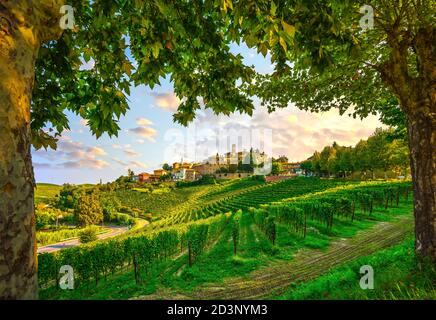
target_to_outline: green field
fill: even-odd
[[[274,299],[293,300],[317,300],[321,299],[342,300],[365,300],[372,299],[383,300],[436,299],[436,270],[434,265],[425,264],[421,267],[417,267],[414,251],[414,244],[413,237],[410,237],[400,244],[335,268],[326,274],[312,281],[292,286],[282,295],[270,297]],[[360,276],[360,266],[369,265],[374,269],[374,290],[362,290],[359,285]]]
[[[43,203],[47,204],[55,200],[57,195],[59,195],[60,189],[61,191],[62,186],[51,184],[42,183],[38,183],[35,189],[35,204],[38,205],[39,203]]]
[[[344,258],[351,260],[365,256],[385,247],[397,244],[403,236],[411,233],[410,227],[378,230],[378,226],[411,224],[412,198],[409,194],[410,187],[409,183],[383,182],[369,182],[363,183],[301,178],[273,184],[257,183],[241,181],[217,185],[177,189],[160,195],[169,201],[162,204],[166,209],[161,211],[162,219],[153,223],[145,229],[111,240],[92,245],[65,250],[60,254],[40,256],[40,267],[41,297],[47,299],[124,299],[138,297],[148,299],[168,299],[176,297],[206,299],[270,297],[275,290],[267,284],[277,282],[275,289],[280,288],[283,295],[276,295],[272,297],[292,298],[285,281],[279,278],[286,272],[275,273],[275,268],[290,268],[288,264],[298,263],[300,250],[325,255],[325,264],[330,268],[336,266],[337,251],[331,257],[328,250],[333,250],[339,239],[360,239],[364,235],[373,236],[374,245],[364,242],[363,249],[347,249]],[[77,289],[70,292],[55,290],[50,283],[56,275],[56,266],[69,262],[77,272]],[[150,194],[125,189],[122,193],[126,205],[147,206]],[[265,284],[261,279],[267,275],[272,278]],[[320,270],[315,269],[314,276],[323,274]],[[175,203],[171,204],[171,196]]]
[[[176,189],[164,192],[160,192],[157,190],[151,193],[142,192],[139,190],[117,190],[107,196],[115,197],[120,201],[122,205],[132,208],[137,208],[147,213],[151,213],[155,218],[164,216],[176,210],[181,206],[191,201],[200,192],[204,189],[210,188],[208,187],[194,187],[190,188]]]

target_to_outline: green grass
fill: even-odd
[[[217,188],[212,189],[209,193],[201,197],[201,200],[206,201],[212,201],[223,197],[230,196],[235,192],[248,188],[256,186],[260,186],[265,185],[265,182],[260,181],[249,178],[244,178],[246,179],[242,179],[234,180],[224,181],[219,184]]]
[[[378,222],[391,220],[395,216],[410,214],[412,207],[411,201],[407,203],[402,203],[399,208],[392,208],[388,210],[378,209],[370,216],[358,211],[354,222],[339,219],[335,221],[334,227],[330,230],[314,222],[310,222],[308,226],[311,231],[305,239],[296,235],[283,225],[278,225],[277,241],[275,247],[270,243],[254,223],[251,215],[247,212],[242,213],[240,221],[240,238],[237,255],[233,256],[233,245],[231,239],[231,228],[227,227],[216,241],[208,246],[208,250],[197,259],[191,268],[187,267],[187,256],[186,252],[181,253],[176,259],[155,265],[141,286],[136,284],[131,270],[126,270],[122,273],[111,276],[97,286],[93,284],[80,285],[76,290],[70,292],[53,289],[42,290],[40,296],[44,299],[122,299],[164,291],[192,293],[197,287],[206,283],[220,284],[226,278],[238,276],[245,276],[262,266],[268,266],[276,261],[293,259],[293,255],[301,248],[317,249],[326,250],[332,241],[342,238],[353,237],[358,231],[367,229]],[[341,285],[337,285],[339,293]],[[289,295],[282,298],[291,298]]]
[[[248,178],[229,182],[204,189],[200,192],[198,198],[183,209],[178,207],[177,210],[169,211],[164,220],[160,221],[162,226],[174,225],[187,222],[228,212],[235,212],[240,209],[246,210],[250,207],[258,207],[264,204],[280,201],[293,197],[319,192],[339,186],[359,184],[355,182],[349,182],[342,180],[325,180],[314,178],[301,178],[291,179],[276,183],[266,183]]]
[[[435,267],[425,263],[418,267],[414,251],[414,242],[411,238],[401,244],[359,259],[332,270],[327,274],[314,280],[293,286],[283,295],[272,297],[273,299],[294,300],[344,300],[349,299],[353,300],[382,299],[394,300],[427,299],[436,299],[436,271]],[[361,290],[359,283],[362,276],[359,269],[365,265],[373,266],[374,272],[374,290]]]
[[[355,222],[337,220],[331,231],[316,223],[309,223],[309,227],[319,232],[310,232],[305,240],[290,231],[286,226],[280,225],[277,234],[277,241],[274,247],[253,222],[252,217],[248,212],[243,212],[240,221],[240,241],[237,255],[233,256],[233,245],[230,239],[230,228],[226,229],[214,247],[201,256],[191,268],[185,267],[180,274],[170,273],[161,275],[166,288],[171,288],[178,292],[193,292],[199,286],[206,283],[220,284],[224,279],[231,277],[243,277],[260,267],[270,265],[276,261],[293,259],[293,255],[300,249],[305,248],[326,250],[333,241],[343,238],[351,238],[359,231],[367,229],[381,221],[388,221],[402,215],[410,215],[412,205],[411,202],[389,210],[377,209],[368,221],[368,215],[358,212]],[[187,256],[179,258],[180,267],[186,264]]]
[[[38,183],[35,189],[35,205],[37,205],[41,203],[43,203],[47,204],[55,200],[57,196],[62,188],[62,186],[51,184],[42,183]]]

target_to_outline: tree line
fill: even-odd
[[[361,140],[353,147],[341,146],[335,142],[330,146],[324,147],[322,151],[316,151],[310,158],[303,162],[301,167],[308,174],[327,177],[333,176],[346,178],[360,172],[362,177],[372,178],[376,178],[376,172],[383,172],[383,176],[387,177],[389,172],[399,176],[408,176],[410,172],[409,149],[406,141],[399,137],[393,135],[394,129],[383,129],[379,128],[366,140]]]

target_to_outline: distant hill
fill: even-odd
[[[58,195],[62,187],[58,185],[46,183],[37,183],[35,190],[35,203],[36,205],[40,203],[47,203],[51,201],[56,199],[56,195]]]

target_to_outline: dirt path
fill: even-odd
[[[310,280],[319,276],[340,265],[358,258],[392,246],[399,243],[413,232],[413,216],[402,216],[391,222],[382,222],[365,231],[360,231],[355,237],[336,241],[325,251],[306,249],[301,250],[297,253],[292,261],[280,261],[259,269],[244,277],[226,279],[223,284],[206,284],[196,289],[194,293],[188,295],[180,292],[167,292],[161,291],[151,296],[141,297],[136,299],[154,299],[158,298],[169,299],[199,299],[203,300],[216,299],[229,299],[233,300],[246,299],[260,299],[269,297],[273,295],[283,293],[292,283]]]

